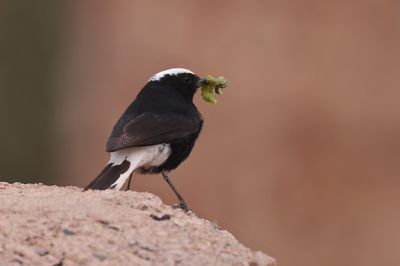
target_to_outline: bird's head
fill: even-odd
[[[199,77],[191,71],[183,68],[170,68],[172,69],[165,70],[158,73],[151,77],[149,81],[150,82],[158,83],[159,84],[167,89],[173,90],[177,92],[186,98],[192,100],[194,95],[199,87],[201,87],[207,80]]]

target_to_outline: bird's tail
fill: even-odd
[[[97,190],[115,189],[119,190],[130,176],[133,172],[133,168],[130,161],[125,158],[122,162],[118,163],[114,163],[110,161],[96,178],[91,181],[85,188],[84,190],[92,189]]]

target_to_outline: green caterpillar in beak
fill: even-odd
[[[205,82],[204,83],[201,88],[201,95],[205,101],[210,103],[215,104],[217,103],[217,99],[213,97],[213,93],[215,93],[219,95],[223,94],[223,93],[222,89],[228,86],[228,82],[225,78],[221,76],[217,78],[215,78],[210,75],[208,75]]]

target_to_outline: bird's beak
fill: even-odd
[[[196,88],[198,88],[204,85],[207,79],[205,78],[201,78],[197,81],[196,86]]]

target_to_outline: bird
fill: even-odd
[[[84,190],[104,190],[109,189],[120,190],[128,180],[127,190],[129,190],[133,173],[148,174],[161,174],[178,198],[179,202],[177,206],[186,212],[190,210],[186,202],[174,185],[169,177],[169,172],[175,169],[188,158],[203,127],[203,119],[201,114],[193,103],[193,98],[198,88],[205,84],[206,79],[198,76],[188,69],[182,68],[172,68],[157,73],[151,77],[115,124],[106,145],[106,150],[110,155],[110,159],[102,171],[86,186]]]

